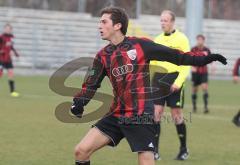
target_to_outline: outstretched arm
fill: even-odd
[[[140,38],[139,42],[141,45],[145,54],[149,61],[150,60],[154,60],[165,61],[173,63],[177,65],[185,65],[202,66],[210,63],[214,61],[218,61],[224,64],[225,66],[227,63],[227,61],[225,57],[219,54],[212,54],[208,56],[194,56],[194,53],[192,52],[183,53],[178,50],[169,48],[165,46],[158,44],[148,40],[141,40]]]

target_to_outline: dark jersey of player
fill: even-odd
[[[11,56],[11,52],[13,49],[15,56],[19,56],[17,52],[16,51],[13,46],[13,41],[11,40],[15,37],[11,34],[7,34],[5,33],[0,36],[0,62],[5,63],[10,63],[12,61]]]
[[[194,52],[195,55],[198,56],[206,56],[211,54],[210,49],[204,46],[205,47],[200,48],[196,46],[192,48],[191,51]],[[206,74],[208,73],[208,69],[207,66],[203,66],[199,67],[196,67],[196,73],[202,74]]]
[[[101,50],[100,50],[96,56],[91,69],[84,83],[83,83],[81,91],[74,96],[80,98],[83,106],[87,104],[93,96],[97,88],[99,88],[102,81],[105,76],[109,77],[113,89],[114,99],[110,108],[110,112],[117,117],[131,117],[134,115],[141,115],[144,113],[153,113],[153,102],[151,99],[151,92],[149,70],[149,64],[150,60],[168,61],[178,65],[196,65],[201,66],[206,64],[205,57],[197,57],[186,54],[182,54],[177,50],[171,49],[162,45],[160,45],[146,39],[135,38],[131,37],[126,37],[120,44],[116,45],[109,44]]]
[[[233,76],[240,76],[240,59],[239,57],[234,66],[233,72]]]

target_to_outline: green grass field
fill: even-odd
[[[40,77],[16,77],[17,89],[22,95],[18,98],[13,98],[9,95],[6,77],[0,80],[0,165],[72,165],[74,161],[73,152],[74,147],[89,129],[92,123],[80,124],[69,124],[63,123],[57,120],[54,114],[55,108],[61,101],[71,100],[71,98],[60,96],[52,92],[48,86],[48,77]],[[185,117],[189,119],[187,123],[188,133],[188,146],[190,150],[190,157],[188,161],[180,162],[173,160],[178,151],[179,143],[174,125],[165,121],[162,125],[162,132],[160,149],[162,160],[157,162],[157,164],[171,165],[175,164],[198,165],[238,165],[240,162],[240,129],[231,123],[232,117],[240,107],[240,86],[235,85],[228,81],[210,81],[210,114],[206,115],[202,114],[202,96],[199,92],[198,99],[199,110],[197,114],[190,114],[191,109],[190,94],[190,82],[186,87],[186,105],[184,109]],[[137,164],[137,154],[131,152],[127,142],[123,140],[118,147],[114,149],[107,147],[95,153],[91,160],[93,165],[132,165]],[[82,80],[75,78],[67,82],[67,84],[75,87],[80,86]],[[104,82],[100,91],[110,92],[109,84]],[[94,107],[94,101],[88,105]],[[168,108],[165,112],[169,112]]]

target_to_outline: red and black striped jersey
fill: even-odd
[[[0,36],[0,62],[5,63],[11,62],[12,61],[11,56],[11,52],[13,49],[15,56],[19,56],[15,49],[14,50],[13,44],[13,40],[14,36],[11,34],[7,34],[5,33]]]
[[[191,51],[194,52],[195,56],[206,56],[211,54],[211,53],[210,49],[204,46],[205,47],[200,48],[196,46],[192,48]],[[194,67],[197,73],[201,74],[205,74],[208,73],[208,69],[207,66],[203,66],[199,67]]]
[[[144,113],[153,113],[153,102],[151,96],[152,89],[150,85],[149,64],[150,60],[168,61],[178,65],[196,65],[201,66],[207,64],[205,57],[197,57],[186,54],[180,54],[179,50],[172,49],[143,38],[125,37],[121,43],[117,45],[109,44],[97,53],[90,71],[82,86],[81,91],[75,95],[75,98],[81,98],[84,107],[89,102],[96,92],[105,76],[109,77],[113,89],[114,99],[110,108],[110,113],[111,111],[115,117],[131,117],[134,115],[141,115]]]
[[[238,58],[234,66],[233,71],[233,76],[240,76],[240,58]]]

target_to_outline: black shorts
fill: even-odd
[[[104,135],[108,137],[111,141],[108,145],[113,146],[117,146],[121,140],[125,137],[129,144],[131,148],[132,152],[137,152],[150,151],[155,152],[156,140],[157,142],[156,138],[158,138],[157,133],[157,125],[152,122],[153,118],[149,117],[146,118],[149,118],[150,123],[131,123],[131,121],[127,118],[119,118],[112,116],[114,115],[110,115],[105,117],[100,120],[94,125],[92,126],[94,127],[101,131]]]
[[[164,106],[166,103],[168,107],[175,108],[183,108],[184,102],[184,91],[183,87],[179,88],[181,89],[177,91],[172,93],[170,90],[171,85],[173,84],[178,75],[177,71],[173,73],[155,73],[152,80],[152,86],[154,90],[153,91],[152,96],[154,100],[154,104],[156,105],[160,105]]]
[[[193,86],[198,86],[202,84],[203,83],[207,83],[208,81],[208,73],[201,74],[197,73],[192,73],[192,82]]]
[[[0,62],[0,70],[5,69],[12,69],[13,67],[13,66],[12,62]]]

